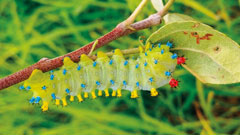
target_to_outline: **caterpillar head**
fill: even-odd
[[[46,79],[47,78],[43,77],[47,75],[43,74],[41,70],[35,69],[34,69],[31,75],[28,80],[27,79],[24,83],[24,87],[28,90],[30,90],[30,89],[38,87],[41,83],[42,81],[43,83]]]
[[[50,86],[48,81],[46,80],[49,80],[50,76],[48,74],[44,74],[41,70],[35,69],[32,73],[28,80],[25,81],[23,86],[27,89],[25,90],[31,90],[33,92],[33,96],[31,100],[28,102],[33,103],[39,103],[40,99],[45,98],[47,98],[49,94],[48,92],[51,92],[47,89],[50,89]]]

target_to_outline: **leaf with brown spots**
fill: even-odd
[[[204,24],[194,21],[175,20],[179,22],[173,21],[168,23],[150,36],[146,42],[157,43],[161,42],[165,44],[168,40],[173,43],[174,47],[171,51],[176,51],[180,56],[184,55],[188,59],[183,67],[187,69],[190,72],[196,77],[204,83],[219,84],[224,84],[235,83],[240,82],[240,48],[238,44],[225,35]],[[168,20],[173,20],[172,18]],[[196,42],[196,38],[198,39]]]

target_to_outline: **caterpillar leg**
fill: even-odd
[[[83,100],[82,96],[80,95],[82,94],[78,94],[77,97],[79,102],[82,102]]]
[[[84,92],[84,98],[88,98],[88,92]]]
[[[121,97],[122,96],[121,91],[121,89],[117,89],[117,97]]]
[[[151,96],[157,96],[158,94],[157,90],[155,88],[151,88],[151,92],[150,90],[151,94]]]
[[[112,97],[115,97],[117,92],[114,90],[112,92]]]
[[[105,96],[108,97],[109,97],[110,94],[109,93],[108,89],[105,89],[104,92],[105,92]]]
[[[74,100],[74,96],[70,96],[70,101],[73,102]]]
[[[60,105],[60,99],[56,99],[56,102],[55,103],[57,106]]]
[[[96,99],[96,96],[95,91],[92,91],[91,94],[93,99]]]
[[[98,90],[98,96],[102,96],[102,90]]]
[[[63,98],[62,99],[63,107],[67,106],[67,102],[65,97]]]
[[[43,106],[42,104],[41,108],[43,112],[48,110],[48,105],[49,103],[45,101],[43,101]]]
[[[133,90],[131,93],[131,98],[137,98],[138,96],[137,90]]]

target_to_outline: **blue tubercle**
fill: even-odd
[[[159,43],[158,45],[159,49],[161,47],[161,43]]]
[[[110,81],[113,86],[114,82],[113,79],[112,81],[111,79]]]
[[[99,87],[100,83],[99,80],[98,82],[97,80],[96,83]]]
[[[151,78],[153,77],[149,78],[149,80],[152,84],[153,81],[153,78]]]
[[[35,99],[35,102],[33,103],[39,103],[39,102],[41,99],[38,95]]]
[[[124,63],[124,65],[125,67],[128,63],[127,59]]]
[[[152,44],[152,48],[154,48],[154,44]]]
[[[20,90],[24,90],[25,89],[23,85],[22,84],[19,88]]]
[[[30,104],[34,103],[35,99],[33,96],[29,101],[29,103],[32,103]]]
[[[54,75],[52,73],[50,76],[50,80],[53,80],[54,79]]]
[[[149,47],[149,51],[152,51],[151,47],[150,49]]]
[[[178,57],[176,53],[174,53],[171,57],[172,59],[176,59]]]
[[[46,90],[48,88],[45,86],[46,85],[42,86],[42,90]]]
[[[162,55],[164,53],[164,49],[162,49],[161,52]]]
[[[147,62],[146,63],[145,61],[144,66],[147,66]]]
[[[168,41],[166,45],[170,47],[171,48],[172,47],[172,43],[171,43]]]
[[[166,76],[171,76],[171,72],[167,71],[165,73]]]
[[[68,93],[69,95],[70,91],[68,88],[67,88],[65,89],[66,93]]]
[[[147,53],[148,52],[145,52],[145,56],[148,56]]]
[[[137,64],[136,67],[137,69],[139,66],[139,64]]]
[[[140,83],[139,85],[139,82],[136,82],[137,87],[139,87]]]
[[[154,60],[154,63],[157,64],[158,64],[158,60]]]
[[[51,75],[54,71],[52,70],[50,71]]]
[[[81,84],[81,87],[84,88],[87,86],[85,84]]]
[[[109,64],[112,65],[113,61],[114,60],[110,60]]]
[[[127,83],[124,79],[123,84],[124,85],[125,85],[126,87]]]
[[[31,88],[32,87],[28,86],[27,85],[26,90],[30,90]]]
[[[79,66],[78,64],[77,70],[79,71],[81,68],[80,64]]]
[[[51,96],[54,101],[56,98],[56,97],[55,93],[52,93]]]
[[[95,60],[93,63],[93,67],[96,67],[97,63]]]
[[[63,73],[62,71],[63,75],[66,75],[67,71],[66,69],[63,69]]]

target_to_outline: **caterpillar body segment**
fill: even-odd
[[[63,61],[63,65],[60,70],[48,73],[43,73],[41,70],[35,69],[32,73],[28,80],[24,81],[24,88],[33,91],[33,96],[29,102],[32,103],[39,103],[42,99],[42,111],[48,111],[48,105],[51,100],[55,100],[55,105],[60,105],[67,106],[66,96],[70,95],[70,101],[74,101],[74,97],[77,97],[78,101],[82,102],[84,98],[92,97],[93,99],[99,96],[105,95],[107,97],[110,95],[120,97],[122,96],[121,89],[131,91],[131,98],[138,98],[137,90],[143,90],[150,91],[152,96],[157,96],[158,94],[156,89],[168,83],[171,85],[178,85],[178,82],[169,82],[172,78],[172,72],[174,71],[177,64],[177,55],[168,51],[171,46],[167,43],[167,45],[163,45],[159,44],[156,46],[147,45],[145,51],[140,46],[140,53],[138,59],[126,59],[120,50],[116,49],[113,56],[110,59],[104,52],[97,52],[97,59],[94,61],[84,54],[80,56],[80,63],[74,63],[69,57],[65,57]],[[108,92],[109,87],[113,90],[111,94]],[[94,93],[97,88],[98,93]]]

